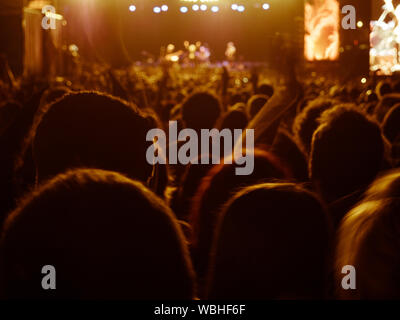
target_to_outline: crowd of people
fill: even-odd
[[[289,66],[283,76],[269,71],[195,66],[183,68],[176,66],[134,66],[126,70],[114,70],[100,66],[84,67],[72,79],[53,79],[49,81],[22,79],[15,83],[0,82],[0,224],[2,228],[0,251],[0,293],[3,298],[151,299],[183,300],[202,299],[369,299],[400,298],[400,81],[371,79],[363,85],[358,81],[341,83],[318,77],[298,80]],[[146,160],[146,151],[152,142],[146,141],[146,133],[153,128],[166,128],[171,120],[178,122],[180,128],[203,129],[255,129],[255,149],[245,151],[254,153],[254,172],[247,176],[236,175],[233,164],[151,165]],[[41,287],[43,265],[53,265],[57,272],[57,290],[45,290]],[[344,290],[342,268],[349,265],[356,269],[356,289]]]

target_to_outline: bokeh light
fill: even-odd
[[[271,6],[267,3],[264,3],[262,7],[264,10],[268,10],[270,7]]]

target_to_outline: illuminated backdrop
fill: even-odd
[[[339,23],[340,13],[338,0],[307,0],[305,3],[305,56],[308,61],[335,60],[339,59]]]
[[[379,19],[371,22],[371,26],[370,43],[371,47],[370,52],[370,70],[382,75],[391,75],[393,72],[400,71],[400,4],[394,3],[390,0],[380,0],[381,10]]]

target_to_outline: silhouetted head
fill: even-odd
[[[293,125],[293,131],[295,139],[304,153],[308,155],[310,151],[311,147],[311,143],[313,134],[319,125],[318,120],[322,113],[328,109],[332,108],[335,103],[335,101],[331,99],[323,98],[318,98],[308,103],[306,107],[302,111],[296,118]]]
[[[146,161],[146,150],[153,143],[146,141],[147,132],[151,129],[157,127],[155,118],[142,112],[132,105],[111,96],[94,92],[69,93],[59,100],[45,108],[37,119],[30,136],[33,146],[33,154],[39,180],[47,179],[69,169],[87,167],[116,171],[141,181],[146,182],[152,174],[153,166]]]
[[[273,154],[256,149],[254,152],[254,172],[250,175],[244,176],[236,175],[236,164],[221,164],[214,167],[209,172],[201,181],[197,191],[193,199],[190,219],[193,229],[193,243],[194,253],[193,257],[195,266],[199,277],[204,276],[208,265],[208,258],[211,246],[212,237],[221,207],[240,189],[255,184],[270,181],[276,179],[286,179],[291,177],[289,170],[285,168]]]
[[[315,133],[314,133],[309,163],[309,172],[312,180],[317,189],[328,203],[344,196],[363,189],[372,182],[380,169],[383,162],[384,154],[384,144],[379,125],[364,114],[353,105],[340,105],[324,113],[321,118],[321,124]]]
[[[331,227],[327,215],[320,202],[315,195],[293,184],[263,184],[249,187],[236,194],[227,204],[223,211],[215,236],[210,267],[209,299],[312,299],[324,298],[326,292],[328,259],[330,248]]]
[[[249,119],[253,119],[269,100],[269,96],[265,95],[262,95],[258,94],[260,95],[255,95],[250,98],[247,104],[247,115]]]
[[[182,119],[185,123],[185,127],[198,131],[202,129],[213,129],[221,113],[221,106],[218,98],[210,93],[206,92],[199,92],[191,95],[183,102],[181,110],[182,115]]]
[[[349,212],[343,220],[337,237],[338,241],[336,253],[335,270],[338,298],[347,299],[400,299],[400,245],[398,240],[400,236],[400,172],[397,170],[389,173],[374,182],[367,192],[364,200]],[[346,274],[342,274],[343,267],[349,265],[355,268],[355,278],[356,286],[355,290],[344,290],[340,285]]]
[[[227,112],[222,118],[219,127],[220,130],[227,129],[231,130],[233,133],[235,129],[244,129],[247,127],[248,121],[247,117],[244,111],[243,111],[235,109]]]
[[[131,180],[117,173],[93,169],[72,171],[58,176],[42,186],[28,196],[9,217],[5,225],[2,241],[6,296],[10,298],[46,298],[103,299],[192,299],[194,295],[193,274],[184,237],[170,209],[154,194],[140,183]],[[56,270],[56,290],[43,290],[41,284],[44,276],[41,271],[44,265],[53,265]]]
[[[274,93],[274,89],[273,86],[265,83],[259,86],[256,91],[257,91],[257,94],[266,95],[269,97],[272,97]]]

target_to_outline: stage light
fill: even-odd
[[[153,13],[160,13],[161,12],[161,8],[159,7],[154,7],[153,11],[155,12]]]
[[[215,13],[219,11],[219,7],[217,6],[213,6],[211,9],[211,11]]]
[[[200,6],[196,4],[192,6],[193,11],[198,11],[200,7],[198,7]]]
[[[167,49],[168,52],[171,52],[175,50],[175,45],[173,44],[168,44]]]
[[[165,12],[168,11],[168,6],[166,5],[162,5],[161,10]]]
[[[271,6],[267,3],[264,3],[262,7],[264,10],[268,10],[270,7]]]
[[[231,5],[232,10],[237,10],[238,9],[238,5],[236,4],[232,4],[232,7]]]
[[[207,5],[203,4],[200,6],[200,8],[202,11],[206,11],[207,9]]]
[[[357,26],[358,28],[362,28],[364,24],[363,23],[362,21],[358,21],[357,24]]]
[[[186,7],[181,7],[180,10],[182,13],[187,13],[188,12],[188,8]]]
[[[362,78],[361,81],[362,84],[366,84],[367,83],[367,79],[366,78]]]
[[[136,6],[134,5],[130,5],[129,8],[130,11],[132,12],[136,11]]]
[[[243,5],[239,5],[241,6],[238,6],[237,11],[242,12],[246,11],[245,10],[245,7]]]

